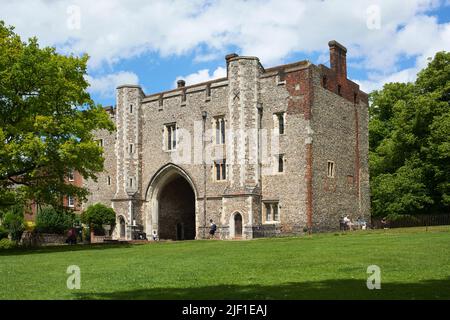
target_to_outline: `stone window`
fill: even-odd
[[[103,139],[101,139],[97,140],[97,142],[98,146],[103,147],[104,146],[104,142]]]
[[[129,153],[132,154],[133,154],[133,150],[134,152],[133,148],[133,144],[130,144],[129,147]]]
[[[286,170],[285,169],[284,163],[285,159],[283,154],[280,154],[276,156],[276,170],[274,170],[278,173],[282,173]]]
[[[206,87],[205,92],[205,99],[206,101],[210,101],[211,99],[211,87],[209,83]]]
[[[265,211],[265,221],[266,223],[273,222],[278,222],[280,221],[279,212],[279,203],[274,201],[275,202],[266,202],[264,203]]]
[[[162,110],[163,108],[163,96],[161,95],[159,96],[158,105],[158,110]]]
[[[169,150],[174,150],[176,149],[177,139],[177,132],[176,123],[171,123],[173,124],[168,124],[165,126],[166,142],[166,149]]]
[[[75,207],[75,201],[73,196],[68,196],[68,207],[72,208]]]
[[[274,113],[274,126],[277,130],[278,134],[282,135],[285,134],[285,129],[286,121],[285,112]]]
[[[133,112],[133,106],[131,103],[129,109],[130,114],[134,113]]]
[[[330,178],[334,178],[335,176],[335,163],[332,161],[328,161],[327,168],[327,176]]]
[[[74,180],[74,171],[72,170],[70,170],[68,174],[68,181],[73,182]]]
[[[284,70],[280,69],[278,72],[277,77],[277,85],[285,85],[286,83],[285,73]]]
[[[214,118],[214,123],[213,123],[215,131],[215,140],[217,145],[225,144],[225,120],[224,116],[222,116]]]
[[[133,178],[129,178],[129,187],[132,188],[133,188],[133,183],[134,185],[133,181]]]
[[[110,187],[111,184],[111,178],[109,175],[107,178],[107,182]]]
[[[353,187],[354,183],[354,177],[351,175],[347,175],[347,183],[348,187]]]
[[[215,180],[218,181],[225,181],[226,179],[226,160],[224,159],[225,160],[220,160],[214,161]]]

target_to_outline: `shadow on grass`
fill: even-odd
[[[117,248],[129,248],[138,244],[88,244],[84,245],[68,245],[48,246],[38,247],[20,248],[4,250],[0,250],[0,256],[26,255],[32,254],[49,253],[66,252],[77,251],[100,250],[112,249]]]
[[[229,299],[244,300],[307,300],[320,299],[325,300],[358,299],[400,299],[404,300],[421,299],[450,299],[450,278],[443,280],[430,280],[417,283],[382,283],[380,290],[368,290],[365,280],[350,279],[309,282],[290,283],[271,286],[257,285],[223,285],[188,288],[158,288],[102,293],[76,293],[74,299],[92,299],[137,300],[145,299],[150,300],[225,300]]]

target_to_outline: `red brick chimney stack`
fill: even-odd
[[[330,61],[331,69],[336,73],[338,80],[347,80],[347,72],[346,57],[347,49],[337,41],[333,40],[329,42],[330,54]]]

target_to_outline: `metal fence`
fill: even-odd
[[[377,229],[386,227],[391,228],[418,227],[423,226],[429,226],[450,225],[450,214],[438,214],[436,215],[409,215],[400,217],[394,220],[387,219],[385,224],[382,223],[382,218],[371,218],[371,227]]]

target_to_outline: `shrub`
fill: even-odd
[[[4,215],[3,224],[3,225],[8,232],[11,236],[11,239],[15,241],[20,241],[22,234],[25,229],[23,214],[18,214],[15,210],[11,210]]]
[[[90,228],[88,227],[86,227],[82,229],[82,237],[83,241],[85,241],[89,242],[90,240]]]
[[[1,239],[0,242],[0,250],[3,249],[10,249],[15,248],[17,247],[17,243],[8,239]]]
[[[0,240],[8,237],[8,231],[2,226],[0,226]]]
[[[28,231],[33,231],[35,229],[36,225],[34,221],[25,221],[25,229]]]
[[[116,217],[115,211],[113,209],[99,203],[94,205],[89,206],[86,211],[82,213],[81,217],[81,221],[89,226],[93,226],[95,230],[103,229],[102,225],[115,225]]]
[[[74,219],[74,215],[71,213],[63,211],[59,212],[52,207],[48,207],[43,209],[38,212],[36,219],[36,226],[35,231],[42,233],[65,234],[67,230],[73,226]]]

